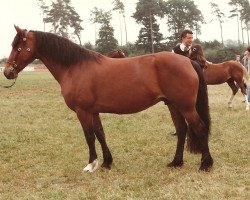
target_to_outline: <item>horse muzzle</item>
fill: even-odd
[[[6,78],[9,79],[13,79],[17,78],[18,75],[17,74],[14,67],[10,66],[11,67],[5,67],[4,72],[3,72]]]

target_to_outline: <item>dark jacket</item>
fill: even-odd
[[[188,50],[186,51],[182,51],[180,47],[180,44],[179,44],[173,48],[174,53],[182,55],[188,57],[189,55],[189,51]]]

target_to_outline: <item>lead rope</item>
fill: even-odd
[[[5,88],[11,88],[16,82],[17,78],[16,77],[11,85],[0,85],[0,87]]]

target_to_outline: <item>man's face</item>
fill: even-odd
[[[186,46],[191,46],[193,41],[193,34],[191,34],[187,33],[186,36],[185,35],[182,39],[183,44]]]

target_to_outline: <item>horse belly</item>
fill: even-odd
[[[144,88],[138,88],[137,90],[130,88],[131,89],[121,90],[115,94],[114,90],[112,95],[111,92],[108,96],[103,96],[96,101],[94,106],[93,111],[104,113],[128,114],[139,112],[148,108],[152,106],[158,102],[162,99],[160,94],[159,93],[157,94]]]

